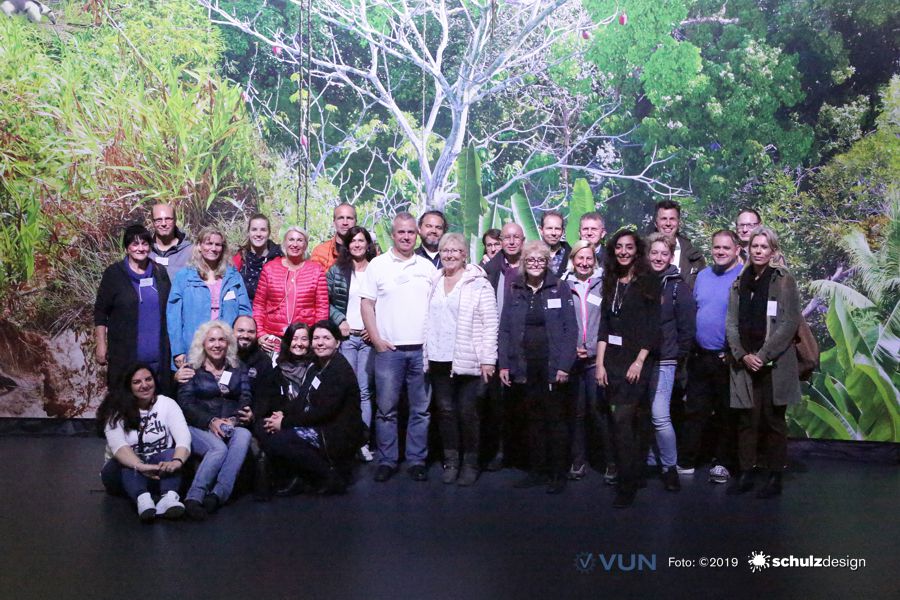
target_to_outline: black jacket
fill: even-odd
[[[692,348],[696,325],[696,305],[691,291],[674,265],[669,265],[668,269],[660,275],[662,298],[660,312],[660,337],[659,360],[680,360],[686,357]]]
[[[653,273],[648,272],[634,279],[622,298],[618,327],[612,327],[613,296],[604,294],[600,329],[598,341],[607,343],[606,357],[620,353],[623,364],[632,362],[641,349],[647,349],[653,358],[658,354],[660,339],[660,279]],[[622,337],[622,346],[609,344],[610,334]],[[611,273],[604,276],[611,277],[616,276]]]
[[[250,380],[246,366],[239,362],[236,368],[228,366],[227,370],[232,373],[227,386],[227,392],[223,393],[220,389],[218,381],[213,374],[202,367],[196,370],[193,377],[178,388],[177,402],[181,407],[188,424],[199,429],[207,430],[213,418],[228,418],[236,415],[237,411],[244,406],[252,406],[250,388]]]
[[[433,259],[429,256],[424,247],[421,245],[415,249],[414,253],[424,258],[430,262],[438,269],[442,269],[442,264],[439,252]]]
[[[677,237],[681,251],[678,268],[684,281],[692,289],[697,276],[702,269],[706,267],[706,260],[702,252],[692,244],[689,239],[679,234]]]
[[[560,241],[560,251],[562,255],[561,261],[558,268],[552,273],[558,278],[562,277],[563,273],[567,272],[569,259],[571,251],[571,246],[565,241]]]
[[[548,376],[551,382],[555,380],[557,371],[571,372],[577,356],[578,331],[573,299],[569,286],[554,275],[548,272],[541,288],[538,292],[541,298],[541,304],[544,309],[548,339]],[[525,321],[531,293],[521,277],[517,277],[511,284],[509,297],[505,300],[501,318],[499,334],[499,369],[510,369],[510,377],[513,381],[522,382],[526,379],[526,366],[524,346]]]
[[[103,274],[98,291],[94,309],[94,326],[107,326],[108,354],[108,380],[111,385],[116,385],[125,370],[135,361],[138,343],[138,309],[139,301],[123,260],[107,267]],[[170,353],[166,322],[166,310],[171,284],[165,268],[153,264],[153,277],[159,298],[160,314],[160,393],[171,393],[172,379],[168,364]]]
[[[314,364],[306,374],[305,381],[312,381],[307,395],[292,402],[288,401],[285,393],[280,394],[277,406],[273,406],[273,410],[281,410],[284,414],[281,428],[302,427],[313,427],[320,433],[326,455],[333,461],[342,461],[353,457],[364,441],[363,426],[360,408],[360,392],[355,373],[346,358],[337,352],[323,370]],[[285,381],[280,369],[276,367],[276,377],[281,384]]]
[[[261,415],[268,413],[272,398],[278,394],[278,386],[275,380],[275,369],[272,365],[272,358],[255,344],[254,350],[245,356],[241,357],[242,361],[246,366],[249,380],[252,400],[251,405],[256,422],[261,422]]]

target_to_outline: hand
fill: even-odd
[[[135,470],[139,472],[145,476],[151,479],[159,479],[159,465],[155,464],[150,464],[142,462],[135,466]]]
[[[174,377],[177,383],[183,384],[190,380],[194,376],[195,372],[193,368],[188,365],[184,365],[176,371]]]
[[[764,363],[757,355],[753,354],[745,354],[742,359],[747,369],[752,372],[756,372],[763,367]]]
[[[251,408],[247,406],[240,409],[237,413],[237,418],[239,423],[245,425],[250,423],[254,420],[254,415]]]
[[[481,366],[481,372],[482,380],[486,383],[488,383],[490,379],[494,375],[495,371],[495,365],[483,364]]]
[[[261,347],[268,352],[276,352],[279,348],[280,344],[280,340],[274,335],[269,334],[261,336],[258,340],[260,347]]]
[[[265,431],[270,434],[276,433],[281,430],[281,426],[283,419],[283,411],[275,411],[272,415],[264,420],[263,426]]]
[[[382,352],[393,351],[396,349],[394,345],[381,339],[372,342],[376,352]]]
[[[578,346],[576,349],[576,353],[578,358],[586,358],[588,357],[588,353],[586,348],[582,346]]]
[[[229,422],[228,420],[220,418],[213,418],[209,425],[209,431],[221,439],[225,439],[226,437],[224,433],[221,429],[221,426]]]
[[[364,342],[372,344],[371,343],[371,339],[366,329],[363,329],[362,332],[361,336]]]
[[[181,468],[182,464],[179,460],[172,460],[170,461],[165,461],[158,463],[159,471],[160,474],[169,474],[174,472]]]
[[[173,359],[174,365],[175,363],[176,368],[181,368],[185,363],[185,355],[183,354],[178,354],[180,355],[176,355]]]
[[[605,367],[601,364],[597,364],[595,377],[596,381],[599,386],[606,387],[608,383],[607,373]]]
[[[500,369],[499,374],[500,379],[502,384],[507,387],[511,387],[511,383],[509,375],[509,369]]]
[[[555,378],[555,382],[559,384],[563,384],[567,383],[569,375],[564,371],[558,370]]]
[[[643,361],[634,361],[629,367],[626,373],[626,379],[628,383],[633,384],[637,383],[640,377],[643,365]]]
[[[95,354],[96,360],[99,365],[103,366],[107,365],[108,354],[107,347],[105,343],[98,343],[96,347]]]
[[[341,334],[344,338],[348,337],[350,334],[350,327],[348,321],[344,320],[346,321],[341,322],[339,326],[339,331],[340,329]]]

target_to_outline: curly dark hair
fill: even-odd
[[[650,271],[647,256],[646,244],[639,234],[633,229],[621,229],[611,236],[606,245],[603,284],[603,294],[604,302],[611,302],[618,279],[624,276],[630,271],[635,279]],[[615,248],[620,239],[629,236],[635,240],[636,252],[634,260],[629,267],[623,267],[619,264],[615,254]]]

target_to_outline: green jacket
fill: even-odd
[[[351,275],[350,266],[343,268],[336,264],[329,268],[326,274],[326,279],[329,298],[329,318],[335,325],[339,325],[346,320],[346,313],[348,304],[350,280]]]
[[[802,318],[798,290],[795,279],[785,267],[773,266],[774,271],[769,287],[769,302],[775,302],[775,314],[768,316],[765,342],[757,354],[765,364],[772,366],[773,404],[781,406],[799,403],[801,396],[797,357],[793,342]],[[732,408],[748,409],[753,407],[752,382],[751,376],[741,359],[748,353],[741,345],[738,322],[740,277],[737,277],[731,288],[726,324],[727,338],[734,360],[731,366],[730,381],[731,395],[730,404]],[[753,268],[748,264],[745,268]]]

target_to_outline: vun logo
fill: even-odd
[[[592,571],[598,567],[606,572],[617,571],[625,572],[636,571],[657,571],[657,559],[656,554],[633,553],[629,554],[613,553],[609,554],[599,553],[580,553],[576,558],[576,569],[584,573]]]

